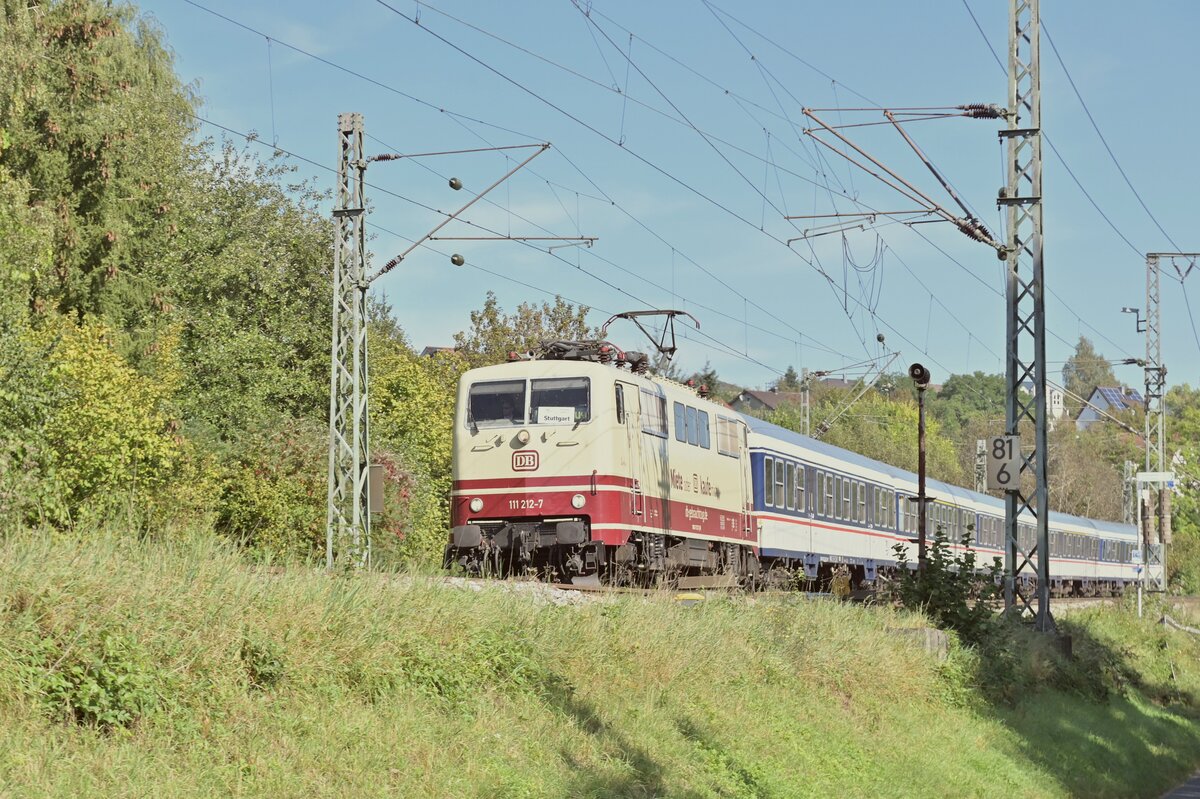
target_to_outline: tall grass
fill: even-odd
[[[1200,726],[1182,710],[1187,699],[1149,692],[1176,709],[1154,706],[1130,679],[1128,692],[1103,701],[1071,682],[1008,706],[984,701],[972,690],[981,673],[978,655],[956,648],[942,665],[890,629],[922,622],[886,609],[792,599],[714,599],[688,608],[664,597],[629,597],[562,608],[495,586],[475,592],[448,585],[437,574],[329,576],[316,569],[249,567],[234,550],[208,535],[145,544],[114,537],[84,542],[31,533],[0,542],[0,796],[675,796],[679,797],[902,796],[1154,796],[1200,761]],[[106,721],[86,708],[124,708],[129,719]]]

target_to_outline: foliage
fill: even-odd
[[[172,58],[160,32],[129,5],[79,0],[53,0],[41,3],[6,2],[0,12],[0,70],[7,78],[0,86],[0,125],[9,144],[0,155],[0,165],[27,179],[38,202],[53,215],[52,271],[34,273],[31,287],[34,306],[73,314],[102,313],[113,326],[132,329],[141,325],[157,289],[145,281],[146,256],[171,238],[176,206],[176,179],[193,124],[191,116],[195,101],[173,72]]]
[[[81,513],[104,515],[136,495],[144,499],[161,489],[170,477],[180,449],[168,407],[178,382],[171,335],[164,336],[147,361],[150,374],[138,374],[118,354],[112,333],[103,323],[87,321],[77,327],[61,317],[51,317],[38,331],[27,331],[17,338],[19,348],[38,353],[43,364],[29,394],[13,398],[25,419],[21,446],[10,450],[26,467],[52,483],[59,502],[44,501],[36,508],[26,507],[23,514],[62,522]]]
[[[513,314],[507,314],[500,307],[495,293],[488,290],[483,308],[470,314],[471,329],[454,334],[455,349],[464,357],[471,368],[503,362],[510,351],[523,352],[539,349],[540,342],[548,340],[583,340],[597,337],[598,329],[587,326],[586,317],[590,309],[586,306],[575,306],[556,296],[553,305],[544,302],[540,305],[521,303]]]
[[[1111,423],[1090,425],[1085,431],[1070,423],[1058,426],[1049,436],[1049,488],[1054,510],[1087,517],[1120,521],[1123,517],[1124,461],[1141,462],[1142,442],[1134,435]]]
[[[166,288],[170,316],[181,324],[181,357],[186,377],[180,403],[186,418],[225,439],[236,439],[244,429],[257,429],[278,416],[321,418],[328,409],[332,229],[317,206],[321,196],[302,183],[288,185],[294,170],[276,160],[260,161],[226,143],[216,154],[203,147],[192,156],[185,177],[185,201],[179,212],[181,228],[168,250],[161,253],[153,271]]]
[[[847,409],[847,403],[855,396],[851,392],[818,384],[812,393],[811,406],[812,428],[840,413],[836,422],[821,436],[822,440],[900,468],[916,472],[918,456],[917,436],[918,412],[916,405],[903,399],[891,399],[877,392],[868,392]],[[961,485],[965,478],[959,463],[954,442],[946,436],[937,420],[927,416],[927,471],[930,477]],[[798,433],[802,427],[801,409],[794,404],[783,404],[776,411],[765,414],[767,420]]]
[[[977,371],[970,375],[956,374],[948,377],[938,392],[930,398],[930,412],[942,423],[948,435],[957,438],[973,419],[1000,420],[1002,424],[1005,417],[1006,380],[1004,376]]]
[[[256,688],[265,690],[277,686],[283,679],[286,673],[283,657],[282,647],[278,643],[260,635],[254,635],[247,629],[243,634],[242,642],[239,654],[246,671],[250,685]]]
[[[783,392],[795,392],[801,390],[800,378],[793,366],[789,365],[783,375],[773,382],[772,386],[777,390]]]
[[[141,646],[130,635],[104,630],[94,631],[86,628],[78,630],[67,642],[52,636],[37,635],[20,654],[23,678],[29,689],[40,698],[45,709],[52,715],[107,730],[130,725],[155,709],[158,703],[157,685],[158,677]]]
[[[458,378],[466,368],[466,360],[457,353],[438,353],[430,357],[417,356],[398,331],[388,337],[378,332],[372,336],[372,432],[379,447],[392,449],[399,455],[392,463],[391,475],[405,502],[404,515],[408,525],[391,531],[404,537],[400,555],[430,562],[439,561],[449,525],[449,502],[454,415]]]
[[[228,458],[222,474],[220,499],[215,524],[219,532],[261,556],[274,557],[313,558],[325,549],[326,485],[328,454],[324,429],[314,424],[280,419],[260,430],[248,431]]]
[[[939,525],[927,547],[927,562],[924,569],[910,569],[909,544],[899,542],[893,546],[899,577],[894,587],[894,595],[903,607],[927,614],[940,628],[952,630],[971,643],[978,643],[983,637],[993,613],[986,602],[998,595],[997,583],[1002,565],[999,558],[995,559],[986,577],[976,572],[976,555],[971,546],[973,531],[969,526],[958,545],[961,550],[954,552],[943,528]]]
[[[1109,361],[1096,351],[1090,339],[1081,335],[1074,352],[1062,368],[1064,386],[1067,390],[1083,400],[1089,400],[1092,392],[1097,386],[1114,386],[1119,385]],[[1068,394],[1065,403],[1072,417],[1076,416],[1082,407],[1082,401]]]

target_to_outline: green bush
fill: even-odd
[[[157,676],[144,651],[131,636],[106,630],[94,631],[82,629],[67,641],[50,635],[38,637],[24,653],[22,665],[28,687],[51,715],[107,730],[119,727],[127,727],[158,707]]]
[[[990,579],[976,574],[976,552],[970,547],[973,531],[969,526],[959,543],[963,549],[960,554],[953,554],[947,535],[939,525],[928,547],[926,568],[922,571],[909,569],[908,545],[899,542],[894,547],[900,576],[894,587],[895,598],[906,608],[925,613],[941,628],[954,631],[970,643],[979,643],[993,614],[987,603],[997,595],[997,577],[1001,568],[1000,559],[995,559],[990,571]]]

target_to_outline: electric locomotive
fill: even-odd
[[[650,377],[642,353],[624,353],[606,342],[554,342],[537,357],[514,357],[509,363],[467,371],[460,382],[455,420],[451,534],[445,560],[475,574],[530,575],[575,583],[642,584],[670,576],[686,586],[690,577],[725,575],[731,585],[755,557],[744,420],[684,385]]]
[[[528,576],[577,584],[708,586],[758,585],[822,587],[837,568],[847,571],[855,588],[867,588],[896,569],[895,545],[916,543],[916,475],[736,412],[707,398],[706,391],[651,375],[646,354],[623,351],[602,338],[610,322],[655,313],[668,316],[657,349],[668,358],[674,351],[674,311],[619,314],[602,327],[600,340],[547,342],[538,353],[511,354],[507,363],[467,371],[460,380],[456,402],[450,534],[444,563],[477,575]],[[1135,527],[1051,513],[1051,590],[1058,595],[1118,594],[1134,581]],[[959,550],[964,534],[983,564],[1004,552],[1003,501],[956,486],[929,480],[929,530],[941,528]],[[1034,518],[1021,518],[1018,539],[1023,554],[1033,550]]]

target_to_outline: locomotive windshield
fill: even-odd
[[[484,382],[472,384],[469,393],[469,421],[480,427],[493,427],[528,424],[550,424],[573,425],[590,420],[590,382],[587,377],[572,378],[535,379],[529,382],[529,412],[526,416],[527,381],[521,380]]]
[[[549,424],[574,424],[590,421],[590,395],[588,378],[535,379],[531,381],[531,418],[534,423]]]
[[[469,411],[471,420],[479,427],[489,427],[525,424],[525,410],[526,382],[522,380],[478,383],[472,385],[469,394]]]

